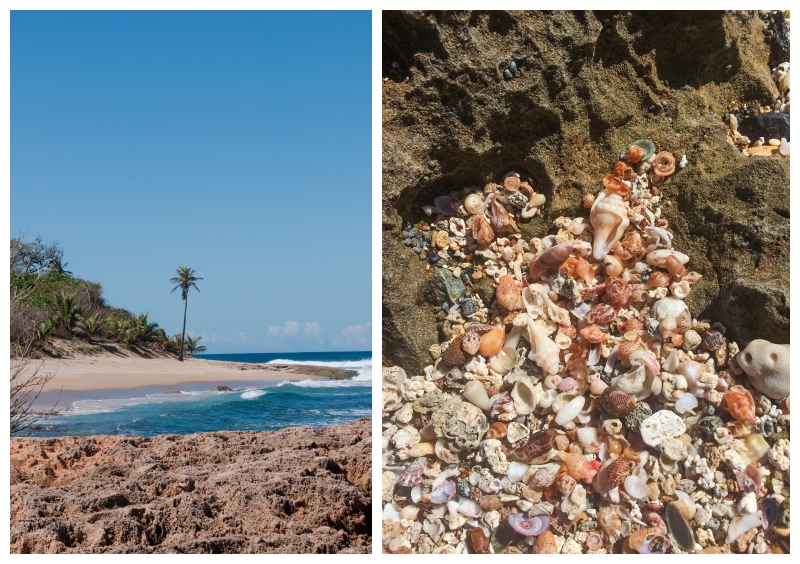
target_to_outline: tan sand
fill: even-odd
[[[61,389],[80,391],[122,388],[129,389],[160,385],[170,386],[188,382],[206,382],[216,384],[235,381],[280,380],[307,380],[316,376],[308,370],[303,373],[288,372],[296,367],[225,362],[188,358],[181,362],[171,358],[144,358],[139,356],[105,354],[63,359],[46,359],[41,370],[56,374],[43,388],[44,393]],[[34,361],[30,367],[38,366],[40,362]],[[311,367],[300,366],[298,372]]]

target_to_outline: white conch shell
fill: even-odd
[[[692,322],[691,315],[686,305],[682,300],[672,297],[664,297],[653,304],[652,311],[653,316],[660,322],[659,327],[663,338],[667,338],[674,333],[682,334],[691,327]]]
[[[591,209],[590,216],[590,221],[594,229],[593,257],[600,262],[606,255],[614,244],[619,241],[630,222],[627,215],[627,206],[620,195],[603,189],[598,195]]]
[[[531,321],[528,325],[529,338],[531,346],[531,350],[527,357],[537,363],[537,365],[550,374],[558,374],[559,356],[560,350],[558,346],[545,332],[539,325]]]
[[[484,386],[479,380],[472,380],[465,385],[462,396],[468,401],[485,411],[489,411],[492,407]]]
[[[571,325],[569,314],[569,311],[555,304],[546,293],[542,293],[542,297],[546,306],[547,315],[548,319],[557,323],[560,325]]]
[[[673,256],[679,260],[682,264],[686,264],[689,260],[689,256],[677,251],[669,249],[660,249],[647,253],[646,260],[648,264],[662,268],[666,268],[666,261],[669,256]]]

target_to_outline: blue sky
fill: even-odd
[[[146,312],[169,332],[180,332],[184,304],[168,282],[179,265],[194,268],[203,280],[189,298],[187,328],[192,335],[203,335],[209,353],[369,350],[371,329],[371,13],[365,12],[14,12],[11,16],[11,236],[42,237],[45,242],[60,241],[70,272],[102,284],[107,302],[135,313]]]

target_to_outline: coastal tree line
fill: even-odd
[[[64,253],[57,243],[44,244],[39,236],[33,241],[11,239],[10,267],[11,303],[10,337],[13,355],[21,355],[25,351],[36,350],[46,353],[51,352],[54,339],[81,340],[96,347],[111,342],[132,350],[151,350],[174,356],[182,360],[184,352],[190,356],[205,351],[206,347],[200,344],[201,337],[185,336],[185,309],[183,333],[170,335],[156,322],[149,319],[149,312],[136,315],[124,309],[112,307],[102,298],[102,285],[81,279],[66,269],[68,263],[64,262]],[[173,290],[180,289],[186,306],[188,290],[196,287],[197,278],[191,268],[179,267],[177,276],[169,281],[178,285]]]

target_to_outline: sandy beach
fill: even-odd
[[[125,352],[119,352],[59,359],[48,359],[32,362],[29,369],[41,366],[40,371],[54,373],[54,377],[43,387],[43,392],[66,390],[78,391],[143,388],[153,386],[175,386],[185,383],[204,383],[216,385],[235,382],[302,380],[324,375],[329,376],[334,369],[301,365],[274,365],[227,362],[188,358],[181,362],[173,358],[164,357],[148,358]]]

